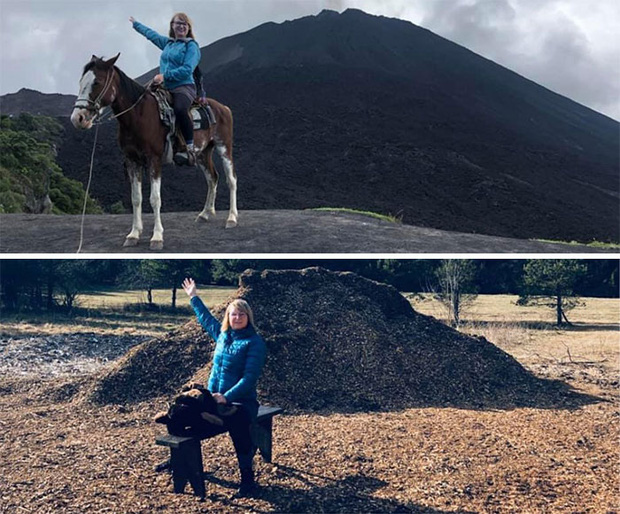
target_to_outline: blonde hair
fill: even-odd
[[[172,26],[174,20],[177,18],[181,21],[183,21],[188,24],[188,30],[187,37],[193,39],[194,39],[193,29],[191,19],[184,13],[181,12],[174,14],[170,21],[169,33],[169,37],[175,38],[174,30]]]
[[[254,319],[253,312],[246,300],[240,299],[235,299],[227,306],[221,328],[221,331],[224,332],[228,331],[230,327],[229,319],[229,315],[233,308],[236,308],[246,314],[248,318],[248,326],[254,325]]]

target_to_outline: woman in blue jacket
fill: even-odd
[[[172,93],[175,116],[186,143],[188,151],[175,153],[175,162],[194,164],[193,154],[194,149],[193,134],[193,124],[188,111],[196,95],[193,73],[200,60],[200,48],[194,37],[191,20],[185,13],[177,13],[171,19],[168,37],[161,35],[130,17],[129,20],[135,30],[144,36],[162,50],[160,61],[160,73],[153,78],[153,84],[163,84]]]
[[[244,496],[251,494],[255,486],[252,464],[255,449],[251,440],[250,425],[256,419],[259,405],[257,399],[256,385],[266,359],[266,345],[254,327],[253,313],[246,301],[240,299],[234,300],[228,305],[222,324],[215,318],[197,295],[195,280],[186,278],[183,283],[183,288],[190,298],[190,302],[201,325],[216,342],[208,388],[217,402],[222,404],[233,403],[239,407],[234,415],[224,418],[235,448],[241,474],[241,483],[237,495]]]

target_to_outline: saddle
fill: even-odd
[[[173,158],[174,148],[181,146],[182,136],[177,132],[175,115],[172,105],[172,96],[169,91],[159,85],[151,85],[150,91],[155,98],[158,104],[160,119],[165,127],[168,129],[166,137],[166,144],[164,154],[164,164],[168,164],[173,162]],[[190,116],[192,120],[194,130],[206,130],[216,124],[216,119],[211,107],[208,102],[204,105],[194,102],[190,108]]]
[[[173,162],[174,144],[176,136],[176,120],[174,110],[172,106],[172,97],[170,93],[162,87],[152,85],[150,89],[151,94],[153,95],[157,102],[160,119],[162,123],[167,129],[166,140],[163,160],[163,164],[169,164]]]
[[[192,104],[190,110],[190,114],[192,118],[193,122],[193,126],[194,130],[205,130],[212,126],[216,124],[215,116],[210,105],[208,102],[204,105],[197,103]]]

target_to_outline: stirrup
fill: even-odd
[[[180,165],[185,165],[192,166],[196,165],[196,156],[194,152],[187,150],[176,153],[173,158],[175,164]]]

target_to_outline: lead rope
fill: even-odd
[[[148,91],[148,89],[153,81],[151,80],[144,86],[145,90],[135,103],[129,108],[116,115],[113,116],[106,120],[96,120],[95,127],[96,125],[95,135],[92,153],[89,173],[89,177],[85,193],[83,209],[81,218],[80,235],[80,242],[76,253],[80,253],[83,245],[83,232],[85,216],[89,191],[92,178],[92,175],[96,145],[98,134],[99,125],[117,118],[134,108],[144,97]],[[106,85],[103,91],[107,90],[108,84],[108,80],[106,80]],[[111,83],[110,79],[109,83]]]
[[[80,239],[79,246],[76,253],[80,253],[82,248],[83,242],[83,234],[85,214],[87,205],[88,196],[92,178],[93,165],[94,161],[94,157],[96,146],[98,134],[99,124],[96,125],[94,142],[91,157],[89,176],[87,187],[85,192],[84,203],[81,219],[80,234]]]

